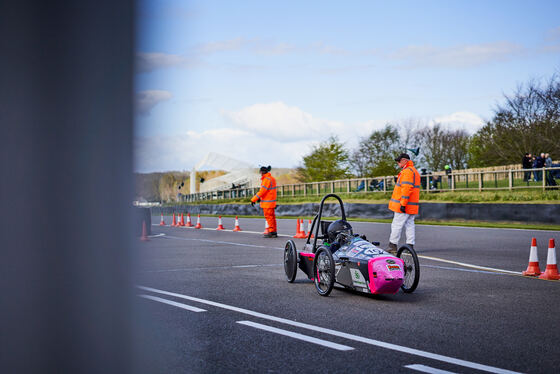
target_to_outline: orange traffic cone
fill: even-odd
[[[150,240],[147,235],[147,233],[146,222],[144,221],[143,220],[142,229],[141,241],[148,241]]]
[[[219,215],[218,226],[216,229],[217,230],[225,230],[225,229],[222,224],[222,217],[220,216]]]
[[[201,229],[202,227],[201,223],[200,222],[200,214],[198,214],[197,217],[197,222],[194,228],[197,229]]]
[[[177,225],[177,223],[175,213],[173,213],[172,223],[171,225],[172,227],[176,227]]]
[[[299,217],[297,220],[296,233],[297,234],[292,237],[294,238],[307,238],[307,237],[304,230],[301,230],[300,221]],[[303,222],[303,218],[301,221]]]
[[[545,272],[539,276],[540,279],[553,280],[560,280],[560,275],[557,268],[555,248],[555,243],[554,239],[549,239],[549,245],[547,259],[547,264]]]
[[[521,273],[525,276],[537,276],[541,274],[541,273],[538,260],[537,247],[536,238],[532,238],[532,244],[531,242],[530,252],[529,263],[527,269]]]
[[[307,228],[308,234],[310,238],[314,238],[314,236],[311,232],[312,220],[310,220],[312,219],[308,220],[308,224]]]
[[[236,216],[235,221],[235,226],[233,230],[235,232],[242,231],[239,225],[238,216]]]
[[[187,227],[192,227],[193,225],[191,221],[190,213],[187,213],[187,221],[185,225]]]
[[[183,226],[183,227],[185,226],[184,215],[185,214],[181,213],[181,219],[177,226]]]
[[[265,218],[265,231],[263,233],[265,236],[269,231],[269,225],[267,220]]]
[[[164,219],[163,213],[161,213],[161,217],[160,226],[164,226],[166,225]]]

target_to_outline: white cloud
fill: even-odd
[[[261,165],[271,165],[275,167],[296,167],[300,162],[302,157],[310,151],[310,141],[296,141],[287,143],[277,141],[269,137],[261,137],[243,130],[223,128],[198,132],[190,131],[183,135],[171,136],[158,136],[146,138],[136,138],[134,146],[135,154],[135,170],[139,172],[146,172],[176,170],[191,170],[208,152],[216,152],[253,165],[257,167]]]
[[[141,91],[136,94],[136,113],[140,115],[146,116],[150,114],[153,108],[160,103],[171,99],[172,95],[169,91],[159,90],[147,90],[145,91]]]
[[[155,52],[149,53],[139,52],[136,56],[136,72],[140,73],[144,73],[151,72],[155,70],[160,69],[175,67],[186,67],[190,66],[194,64],[194,62],[186,57],[174,54],[159,53]]]
[[[312,115],[294,106],[289,106],[281,102],[272,102],[274,103],[255,104],[235,112],[222,112],[223,116],[232,122],[237,127],[265,137],[270,137],[285,142],[289,142],[295,140],[316,140],[324,138],[326,134],[339,134],[343,132],[345,127],[344,123],[316,118]]]
[[[455,129],[464,129],[470,133],[474,133],[484,125],[484,121],[481,117],[476,114],[471,112],[461,111],[462,112],[457,112],[446,115],[433,118],[433,123],[440,123],[448,128]]]
[[[408,46],[397,50],[389,56],[395,59],[404,61],[404,67],[457,67],[461,68],[477,66],[491,62],[507,60],[517,55],[522,54],[525,50],[524,46],[508,42],[497,42],[493,43],[489,43],[455,46],[445,48],[428,45],[414,46]]]
[[[297,49],[292,44],[284,42],[277,42],[274,40],[254,38],[255,39],[249,39],[238,37],[232,39],[205,43],[199,45],[194,48],[194,52],[197,54],[204,54],[202,55],[224,52],[246,50],[257,54],[268,55],[283,55],[291,52]]]

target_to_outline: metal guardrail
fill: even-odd
[[[421,175],[421,191],[425,193],[442,192],[504,190],[512,191],[518,189],[558,189],[555,179],[560,178],[560,166],[551,168],[527,169],[516,169],[492,171],[466,172],[454,171],[450,174],[439,172]],[[370,178],[358,178],[338,180],[282,185],[277,185],[278,197],[293,197],[318,196],[328,193],[364,193],[391,192],[394,187],[396,176],[385,176]],[[260,188],[243,188],[183,195],[181,201],[188,202],[242,198],[248,198],[254,196]],[[554,185],[547,182],[551,179],[555,180]]]

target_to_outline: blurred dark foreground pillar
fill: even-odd
[[[0,2],[0,138],[0,249],[0,373],[131,373],[130,304],[131,242],[130,211],[132,184],[132,109],[134,30],[134,0],[108,1],[102,0],[48,1],[9,0]]]

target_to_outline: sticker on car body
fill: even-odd
[[[388,270],[391,271],[400,271],[401,269],[399,265],[388,265],[390,264],[386,265]]]
[[[356,269],[350,269],[353,285],[357,287],[365,288],[367,285],[366,286],[366,281],[363,275],[360,270]]]

